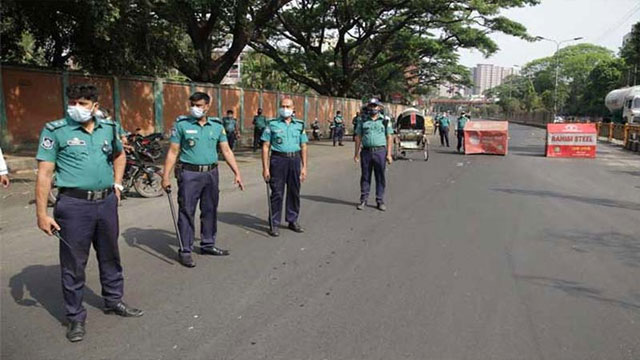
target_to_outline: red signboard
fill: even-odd
[[[470,121],[465,125],[464,132],[464,140],[465,154],[489,154],[506,155],[508,148],[508,121]]]
[[[563,157],[586,158],[595,158],[596,154],[597,136],[597,132],[595,124],[583,124],[570,123],[566,124],[547,124],[546,157]]]

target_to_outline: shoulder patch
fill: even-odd
[[[115,126],[116,124],[113,120],[104,118],[101,118],[99,119],[100,123],[101,123],[110,125]]]
[[[176,118],[176,122],[179,122],[184,120],[188,120],[189,118],[190,117],[185,115],[181,115]]]
[[[45,125],[47,129],[51,130],[55,130],[62,127],[67,125],[67,120],[65,119],[61,119],[59,120],[53,121],[48,123]]]
[[[208,121],[211,121],[221,124],[223,123],[222,120],[221,120],[217,117],[208,117]]]

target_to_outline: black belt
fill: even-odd
[[[282,157],[293,158],[297,157],[300,155],[300,151],[292,152],[282,152],[272,151],[272,156]]]
[[[86,190],[75,188],[60,188],[58,193],[75,198],[93,201],[102,200],[104,199],[114,191],[114,189],[110,188],[99,190]]]
[[[180,163],[180,167],[184,170],[199,172],[207,172],[217,168],[218,164],[214,163],[209,165],[196,165],[185,163]]]
[[[366,151],[373,152],[378,151],[384,149],[386,149],[386,146],[379,146],[377,147],[363,147],[363,150]]]

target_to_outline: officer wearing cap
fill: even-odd
[[[125,165],[125,157],[118,136],[117,124],[110,120],[94,116],[98,108],[98,92],[96,86],[84,84],[75,84],[67,87],[68,106],[66,118],[47,123],[41,133],[37,155],[38,171],[36,186],[37,227],[49,235],[57,234],[61,238],[59,252],[64,304],[68,324],[66,336],[71,343],[84,339],[87,310],[82,306],[85,281],[85,270],[91,246],[96,250],[102,293],[105,303],[105,312],[127,317],[138,317],[143,315],[143,311],[131,307],[123,302],[123,276],[118,245],[119,224],[117,207],[122,189],[121,182]],[[53,218],[47,214],[48,197],[54,172],[59,190],[59,196],[54,208]]]
[[[221,121],[217,118],[205,116],[210,106],[210,97],[206,93],[196,92],[190,96],[190,116],[182,116],[178,117],[171,132],[170,147],[166,157],[162,185],[167,190],[170,186],[170,175],[174,167],[179,189],[178,194],[179,213],[178,224],[183,251],[179,252],[178,258],[181,264],[187,267],[195,267],[195,263],[192,257],[195,227],[195,215],[196,207],[200,202],[201,240],[200,250],[202,255],[224,256],[229,255],[229,251],[215,247],[217,231],[217,211],[219,199],[219,180],[217,147],[219,147],[226,162],[235,175],[234,181],[243,191],[244,187],[234,155],[228,143],[224,128]]]
[[[236,128],[237,124],[237,120],[233,117],[233,110],[227,110],[227,116],[223,117],[222,122],[224,126],[226,132],[228,145],[233,151],[235,148],[235,143],[238,137]]]
[[[337,111],[332,124],[334,130],[333,133],[333,144],[334,148],[336,146],[336,142],[338,142],[339,146],[344,146],[342,142],[342,141],[344,134],[344,121],[340,111]]]
[[[384,194],[386,182],[385,175],[386,163],[392,164],[392,154],[391,154],[393,138],[393,130],[392,126],[388,120],[382,117],[380,112],[382,105],[378,99],[373,98],[368,103],[366,107],[366,113],[362,115],[361,120],[356,127],[355,150],[354,161],[361,164],[361,194],[360,201],[357,207],[358,210],[363,210],[366,206],[369,195],[372,170],[375,175],[376,185],[376,196],[377,208],[382,211],[386,211],[386,206],[384,203]]]
[[[281,107],[279,111],[279,117],[270,121],[262,136],[263,146],[262,160],[264,181],[268,182],[271,190],[271,228],[268,233],[274,237],[279,236],[278,227],[281,221],[283,201],[286,187],[286,195],[285,218],[288,223],[288,227],[295,232],[300,233],[304,231],[298,221],[300,209],[300,192],[301,182],[305,181],[307,174],[307,144],[308,140],[304,127],[304,122],[293,117],[294,104],[291,98],[284,98],[281,102]]]
[[[450,147],[449,138],[450,120],[446,114],[441,114],[443,115],[439,115],[438,120],[437,119],[438,125],[440,138],[441,146],[445,146],[445,142],[447,147]]]
[[[258,108],[256,117],[254,115],[253,122],[254,129],[253,148],[254,153],[257,150],[258,146],[262,147],[262,142],[260,139],[264,130],[267,125],[267,121],[266,117],[262,113],[262,108]]]
[[[456,132],[457,138],[457,151],[459,152],[464,151],[464,128],[469,119],[468,118],[466,113],[462,112],[460,117],[457,120],[457,128]]]

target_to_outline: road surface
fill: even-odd
[[[303,185],[302,222],[307,231],[299,236],[283,228],[280,238],[267,237],[265,191],[256,157],[244,156],[240,165],[249,188],[244,192],[232,190],[230,172],[223,166],[223,188],[219,218],[219,246],[231,249],[232,255],[223,259],[196,255],[197,268],[186,269],[174,261],[177,247],[166,199],[128,199],[121,208],[121,252],[125,273],[125,301],[147,311],[141,319],[125,319],[103,314],[95,256],[88,263],[85,303],[88,309],[87,337],[75,345],[66,341],[56,242],[36,230],[31,179],[17,180],[2,201],[1,305],[2,359],[538,359],[640,359],[640,157],[602,144],[596,160],[548,159],[544,157],[544,130],[511,124],[509,156],[462,156],[450,148],[433,147],[430,161],[396,161],[388,171],[387,213],[371,208],[357,212],[359,168],[352,163],[352,143],[335,148],[325,143],[310,146],[309,181]]]

